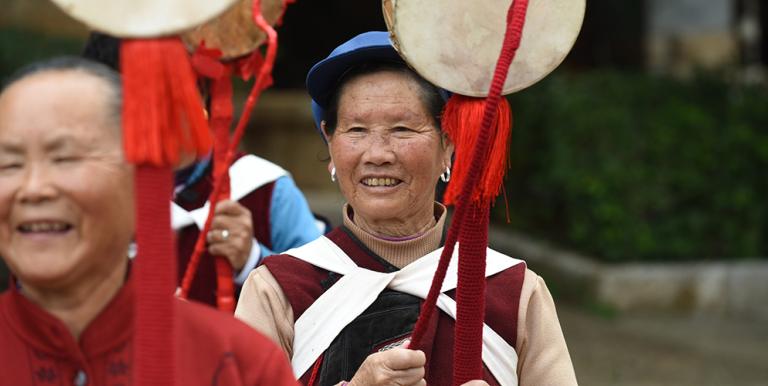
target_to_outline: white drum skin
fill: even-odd
[[[506,15],[513,0],[382,0],[384,16],[395,47],[406,62],[423,77],[437,86],[462,95],[478,97],[487,96],[506,30]],[[582,26],[587,0],[530,0],[520,45],[509,71],[502,93],[507,94],[523,89],[539,81],[559,66],[573,47]]]
[[[123,38],[143,38],[177,34],[186,30],[204,23],[218,16],[234,4],[238,0],[51,0],[56,4],[66,13],[75,19],[81,21],[92,29]]]

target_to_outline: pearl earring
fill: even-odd
[[[440,179],[444,182],[449,182],[451,177],[451,171],[450,167],[446,167],[446,168],[445,172],[440,175]]]

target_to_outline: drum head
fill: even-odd
[[[93,29],[123,38],[137,38],[154,37],[175,34],[204,23],[220,14],[234,4],[236,0],[51,0],[56,4],[66,13],[72,17],[84,23]]]
[[[506,14],[513,0],[383,0],[383,13],[395,47],[406,62],[424,78],[438,86],[459,94],[478,97],[487,96],[506,30]],[[574,44],[583,23],[586,0],[530,0],[521,43],[510,69],[502,93],[508,94],[525,88],[537,82],[554,70],[564,59]]]
[[[250,53],[258,48],[266,39],[266,35],[254,23],[252,19],[252,0],[238,0],[238,4],[227,10],[224,14],[183,34],[182,38],[186,45],[193,51],[203,40],[207,48],[216,48],[222,51],[222,59],[233,59]],[[285,7],[285,0],[261,0],[262,14],[268,23],[274,25],[283,14]]]

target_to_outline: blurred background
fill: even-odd
[[[515,116],[505,194],[494,207],[491,246],[524,259],[545,278],[558,303],[561,320],[581,385],[768,385],[768,143],[768,2],[756,0],[588,0],[585,24],[575,48],[560,68],[540,83],[509,97]],[[363,31],[385,28],[378,0],[300,0],[290,6],[279,29],[280,45],[273,86],[260,100],[243,147],[288,169],[316,212],[339,224],[342,201],[326,170],[327,152],[314,127],[303,85],[307,70],[339,43]],[[45,0],[0,0],[0,81],[25,63],[59,54],[80,54],[88,31]],[[248,86],[239,83],[240,99]],[[8,273],[0,266],[0,277]]]

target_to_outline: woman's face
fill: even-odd
[[[132,170],[123,160],[119,126],[109,117],[107,100],[111,97],[106,81],[75,71],[50,71],[30,76],[12,85],[0,98],[0,253],[16,276],[27,286],[42,288],[65,288],[112,270],[124,260],[134,227]]]
[[[397,223],[417,225],[433,216],[433,206],[436,183],[441,173],[449,166],[453,148],[437,129],[420,96],[420,87],[416,81],[405,74],[393,71],[382,71],[353,77],[343,85],[338,103],[337,126],[329,141],[331,159],[329,170],[335,166],[341,192],[355,211],[355,218],[361,217],[370,224],[388,224]]]

